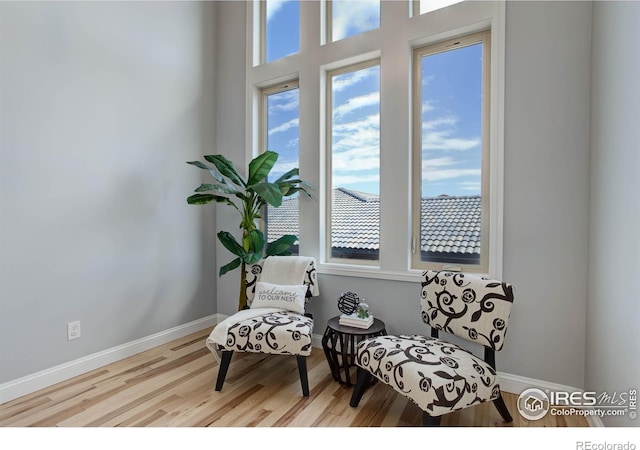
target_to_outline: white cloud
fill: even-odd
[[[366,128],[368,129],[373,128],[379,131],[380,116],[379,114],[375,114],[366,117],[361,120],[337,124],[334,124],[333,129],[334,134],[338,134],[339,135],[356,131]]]
[[[296,127],[299,125],[299,119],[295,118],[278,126],[271,129],[270,129],[268,133],[270,136],[276,133],[283,132],[291,128]]]
[[[422,112],[423,114],[434,110],[436,108],[432,105],[434,104],[428,100],[425,100],[422,104]]]
[[[359,175],[353,174],[351,175],[334,175],[332,178],[332,183],[334,187],[338,187],[363,183],[371,182],[375,182],[379,183],[379,174],[370,174],[366,175],[358,174]]]
[[[479,146],[481,143],[481,138],[463,138],[455,136],[457,120],[455,117],[447,116],[445,117],[440,117],[430,121],[423,122],[422,127],[422,148],[425,150],[457,150],[462,151],[471,149]]]
[[[458,3],[463,0],[420,0],[419,4],[420,6],[420,14],[422,14],[440,9],[453,4]]]
[[[269,114],[280,111],[291,111],[297,109],[299,106],[299,94],[297,89],[287,91],[270,95],[269,100],[270,105],[269,108]]]
[[[422,172],[422,180],[429,182],[445,180],[468,176],[474,176],[478,177],[482,174],[480,169],[437,169],[435,170],[427,170]]]
[[[267,0],[266,5],[267,21],[270,21],[275,14],[279,11],[287,0]]]
[[[379,126],[380,118],[379,113],[351,122],[335,125],[333,129],[334,137],[334,142],[332,146],[332,162],[333,182],[334,186],[351,185],[368,182],[379,182],[380,154],[379,145],[380,139]]]
[[[356,121],[337,125],[333,128],[334,138],[332,148],[334,167],[340,170],[359,170],[364,167],[369,168],[373,168],[375,160],[375,167],[379,167],[379,145],[380,141],[379,122],[379,113]]]
[[[424,88],[428,86],[435,78],[435,76],[434,75],[430,75],[428,76],[423,76],[422,79],[422,87]]]
[[[430,182],[439,181],[469,176],[480,177],[481,173],[481,169],[464,169],[452,167],[463,163],[465,161],[456,160],[450,157],[439,157],[441,158],[424,159],[422,162],[422,180]],[[477,187],[479,186],[479,182],[472,181],[460,182],[459,185],[464,184],[468,185],[467,190],[474,190],[473,186]]]
[[[462,182],[458,183],[459,188],[462,190],[466,191],[470,191],[476,194],[477,194],[481,192],[481,183],[482,182],[479,181],[475,182]]]
[[[339,75],[334,78],[332,82],[332,87],[333,91],[338,92],[357,84],[365,80],[374,75],[377,71],[377,66],[371,68],[354,71]]]
[[[444,116],[429,121],[423,122],[422,127],[423,133],[429,131],[444,127],[454,127],[457,123],[457,118],[450,116]]]
[[[339,40],[345,38],[350,29],[355,33],[367,31],[376,27],[375,23],[379,22],[380,10],[380,4],[379,0],[350,0],[346,1],[334,1],[332,5],[333,7],[333,18],[332,27],[334,40]]]
[[[459,163],[459,161],[455,161],[450,157],[439,157],[441,158],[424,159],[422,162],[422,168],[423,172],[428,169],[428,170],[432,170],[435,168],[439,168],[454,165]]]
[[[379,157],[379,149],[376,147],[365,147],[363,148],[358,148],[338,153],[334,153],[332,159],[332,170],[335,172],[343,172],[347,173],[352,172],[357,172],[366,170],[379,169],[380,164]]]
[[[379,105],[380,100],[380,96],[379,92],[374,92],[361,96],[350,98],[346,103],[339,106],[335,108],[333,112],[334,116],[338,118],[357,110],[365,107],[375,105]]]

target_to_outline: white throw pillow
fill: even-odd
[[[251,305],[251,309],[260,308],[282,308],[300,314],[304,313],[305,296],[308,289],[307,285],[278,285],[265,282],[257,282],[253,301]]]

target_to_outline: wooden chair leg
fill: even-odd
[[[439,426],[441,421],[441,416],[436,416],[434,417],[428,414],[427,412],[423,411],[423,416],[422,425],[425,426]]]
[[[350,402],[350,407],[357,407],[361,399],[365,389],[371,382],[371,374],[366,370],[358,366],[357,371],[357,378],[353,393]]]
[[[499,397],[493,400],[494,403],[497,409],[504,420],[504,421],[509,423],[513,421],[513,419],[502,397],[501,392],[499,396]]]
[[[309,397],[309,390],[307,370],[306,361],[306,357],[298,355],[297,357],[296,355],[298,368],[301,383],[303,395],[305,397]]]
[[[233,353],[233,351],[222,351],[222,357],[220,362],[217,380],[215,390],[220,392],[224,383],[227,372]]]

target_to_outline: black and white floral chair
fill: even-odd
[[[312,344],[313,317],[305,313],[304,307],[311,297],[319,294],[315,261],[311,258],[297,259],[304,264],[303,283],[296,285],[270,283],[263,275],[265,260],[247,267],[247,278],[246,289],[247,299],[250,309],[240,311],[226,319],[215,327],[206,342],[207,347],[216,355],[220,362],[215,391],[221,391],[234,352],[247,352],[296,356],[303,395],[308,398],[309,391],[306,362],[306,357],[311,354]],[[303,258],[291,256],[289,257],[269,257],[285,261],[289,258]]]
[[[416,403],[423,412],[423,425],[440,425],[441,415],[492,400],[505,422],[511,422],[512,418],[502,397],[495,365],[495,352],[502,349],[514,296],[511,284],[470,274],[441,271],[425,271],[421,285],[421,298],[422,320],[431,327],[431,337],[416,335],[387,335],[364,340],[358,346],[356,358],[358,369],[357,381],[350,403],[352,407],[357,407],[365,389],[373,376]],[[484,360],[457,345],[438,338],[438,331],[443,331],[484,346]]]

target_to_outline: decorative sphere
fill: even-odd
[[[360,302],[359,296],[356,293],[348,291],[340,296],[338,300],[338,308],[341,313],[348,315],[353,314],[357,309]]]

